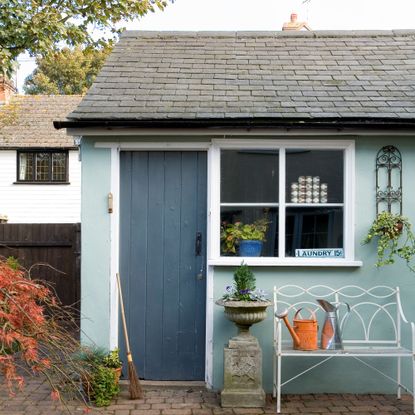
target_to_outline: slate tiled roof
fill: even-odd
[[[415,31],[354,32],[143,32],[133,31],[125,32],[82,102],[68,118],[76,120],[103,119],[118,120],[226,118],[250,117],[301,118],[336,117],[360,117],[415,118]]]
[[[29,147],[74,147],[73,141],[73,137],[67,136],[64,130],[59,131],[53,128],[53,120],[62,120],[78,105],[81,100],[81,96],[74,96],[16,95],[11,100],[9,104],[0,106],[0,148]]]

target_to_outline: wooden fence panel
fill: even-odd
[[[46,280],[53,285],[57,295],[64,305],[75,305],[79,311],[80,287],[80,224],[0,224],[0,256],[5,257],[14,256],[26,269],[30,269],[31,278]]]

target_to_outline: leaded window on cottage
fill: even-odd
[[[275,149],[231,148],[221,148],[220,153],[220,221],[221,233],[220,256],[245,256],[240,254],[238,243],[233,253],[226,245],[227,230],[232,230],[234,226],[267,222],[267,227],[261,253],[261,257],[298,258],[345,258],[345,233],[346,229],[345,218],[345,148],[291,148],[287,146]]]
[[[68,151],[18,151],[18,161],[17,182],[67,182],[68,178]]]

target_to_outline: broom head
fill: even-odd
[[[128,353],[127,356],[128,367],[129,389],[130,395],[130,399],[142,399],[144,394],[138,377],[137,372],[132,359],[131,353]]]

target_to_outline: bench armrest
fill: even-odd
[[[404,313],[403,310],[400,297],[400,291],[399,287],[396,287],[397,295],[396,293],[397,301],[397,305],[401,319],[404,323],[409,324],[411,325],[412,341],[412,350],[415,356],[415,323],[413,322],[409,322]]]

